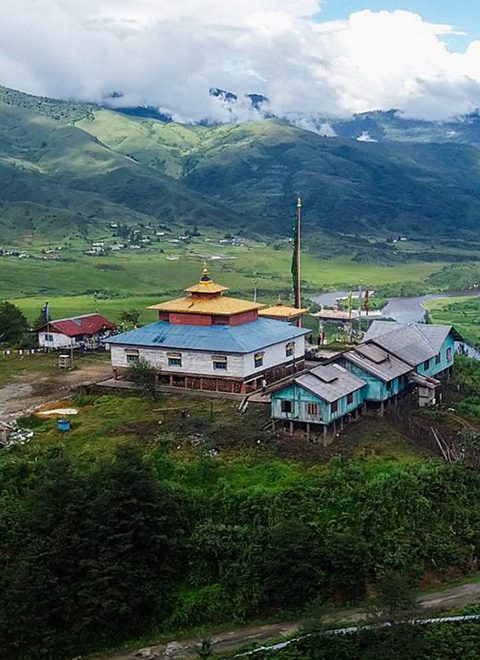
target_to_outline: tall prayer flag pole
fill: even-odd
[[[292,257],[292,282],[294,294],[294,306],[299,309],[301,308],[301,294],[300,290],[301,268],[301,231],[302,209],[302,198],[298,196],[296,208],[297,210],[296,221],[294,231],[294,249]]]

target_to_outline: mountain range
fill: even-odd
[[[305,231],[336,235],[378,236],[407,235],[414,237],[438,236],[468,239],[477,236],[480,214],[480,120],[477,115],[444,124],[403,119],[398,112],[372,113],[335,121],[318,118],[316,131],[301,129],[299,123],[276,118],[265,118],[241,124],[205,125],[182,125],[154,115],[142,116],[141,109],[113,110],[98,106],[37,97],[0,87],[0,225],[5,242],[18,241],[27,236],[58,238],[69,235],[92,236],[108,222],[126,223],[177,222],[183,225],[206,224],[226,230],[284,235],[291,233],[293,201],[298,193],[305,197]],[[251,103],[263,107],[264,101],[252,94]],[[323,136],[318,128],[329,125]]]

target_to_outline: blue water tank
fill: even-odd
[[[61,420],[57,420],[57,427],[60,432],[66,432],[71,430],[71,423],[69,420],[63,419]]]

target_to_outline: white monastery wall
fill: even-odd
[[[146,348],[129,346],[129,347],[111,344],[111,359],[113,367],[126,368],[130,365],[127,358],[128,354],[135,355],[135,351],[138,351],[138,358],[146,362],[159,371],[174,373],[224,377],[243,378],[264,372],[269,369],[292,360],[292,356],[287,357],[286,348],[289,342],[285,341],[248,354],[217,353],[227,357],[227,369],[214,369],[214,359],[215,353],[211,351],[193,351],[189,350]],[[305,347],[304,336],[295,339],[295,359],[299,360],[304,357]],[[181,355],[181,366],[169,365],[169,356]],[[263,362],[261,366],[255,367],[255,353],[263,353]]]

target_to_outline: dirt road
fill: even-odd
[[[252,642],[264,642],[294,635],[299,628],[300,622],[284,622],[266,625],[254,625],[223,632],[211,636],[214,646],[215,653],[230,652]],[[199,637],[175,640],[165,644],[158,644],[117,655],[103,656],[96,656],[97,660],[139,660],[137,658],[165,660],[185,660],[199,658],[195,650],[199,643]],[[462,607],[480,601],[480,581],[450,588],[445,590],[424,594],[419,600],[420,608],[427,612],[440,612]],[[325,620],[333,624],[337,621],[357,622],[365,618],[365,613],[357,609],[338,611],[335,615],[331,615]]]
[[[67,397],[72,390],[85,383],[94,382],[108,378],[111,373],[108,362],[85,359],[79,361],[74,371],[64,371],[49,375],[33,372],[22,376],[0,388],[0,419],[6,420],[14,418],[27,413],[34,408],[44,403],[61,399]]]

